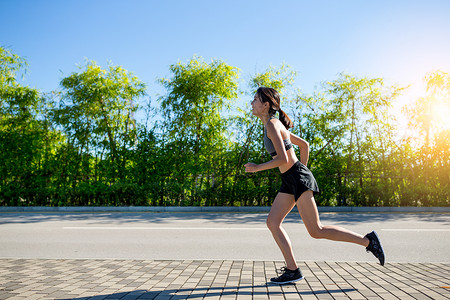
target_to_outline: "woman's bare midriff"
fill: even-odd
[[[288,162],[280,166],[279,167],[280,172],[283,173],[284,173],[290,169],[298,160],[298,159],[293,148],[290,149],[286,151],[288,158]],[[274,158],[277,156],[273,157]]]

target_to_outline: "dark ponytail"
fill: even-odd
[[[283,110],[279,109],[279,119],[281,122],[286,128],[287,129],[293,128],[293,123],[289,117]]]
[[[278,110],[279,114],[279,119],[284,126],[288,129],[293,128],[293,123],[286,113],[280,108],[280,98],[279,94],[275,89],[271,88],[263,87],[259,87],[256,92],[259,96],[262,102],[269,102],[270,106],[269,110],[269,114],[273,117]]]

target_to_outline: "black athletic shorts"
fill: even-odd
[[[310,190],[312,191],[314,195],[320,192],[316,181],[311,171],[304,165],[298,160],[289,170],[281,174],[282,180],[282,184],[280,190],[281,193],[285,193],[294,195],[296,202],[303,192]]]

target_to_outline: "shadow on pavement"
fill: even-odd
[[[7,224],[32,224],[58,221],[87,221],[92,225],[112,224],[123,225],[131,224],[135,225],[140,224],[163,224],[172,222],[195,221],[214,222],[216,221],[227,224],[265,224],[267,213],[165,213],[142,212],[136,213],[122,213],[118,212],[106,213],[75,213],[71,212],[51,213],[13,213],[5,212],[0,214],[0,225]],[[388,221],[407,221],[411,219],[433,223],[450,223],[450,214],[440,213],[319,213],[323,222],[332,224],[337,223],[344,225],[359,223],[363,223]],[[300,223],[302,222],[297,210],[295,208],[284,221],[286,223]]]
[[[231,287],[210,287],[191,289],[182,289],[162,290],[156,291],[138,290],[127,292],[122,292],[111,294],[98,295],[89,297],[67,298],[59,298],[55,300],[67,300],[71,299],[75,300],[102,299],[107,299],[111,300],[116,299],[125,299],[129,300],[138,299],[171,299],[202,298],[224,296],[248,295],[259,296],[280,296],[293,294],[308,295],[317,295],[330,294],[337,298],[341,294],[345,297],[345,293],[356,291],[356,289],[344,289],[309,291],[304,291],[298,292],[297,290],[287,291],[280,290],[278,291],[250,291],[247,289],[256,288],[266,288],[271,284],[265,284],[263,285]],[[295,284],[291,284],[290,286],[295,286]],[[277,284],[273,286],[279,287]]]

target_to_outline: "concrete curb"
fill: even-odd
[[[224,206],[208,207],[180,206],[169,206],[165,207],[153,206],[127,206],[113,207],[103,206],[91,207],[87,206],[69,207],[52,207],[34,206],[30,207],[0,207],[0,212],[59,212],[90,212],[94,213],[101,212],[152,212],[156,213],[165,212],[189,212],[220,213],[266,213],[270,211],[270,207],[264,206],[242,207],[228,207]],[[353,213],[424,213],[422,212],[450,213],[450,207],[328,207],[320,206],[318,208],[320,212]]]

